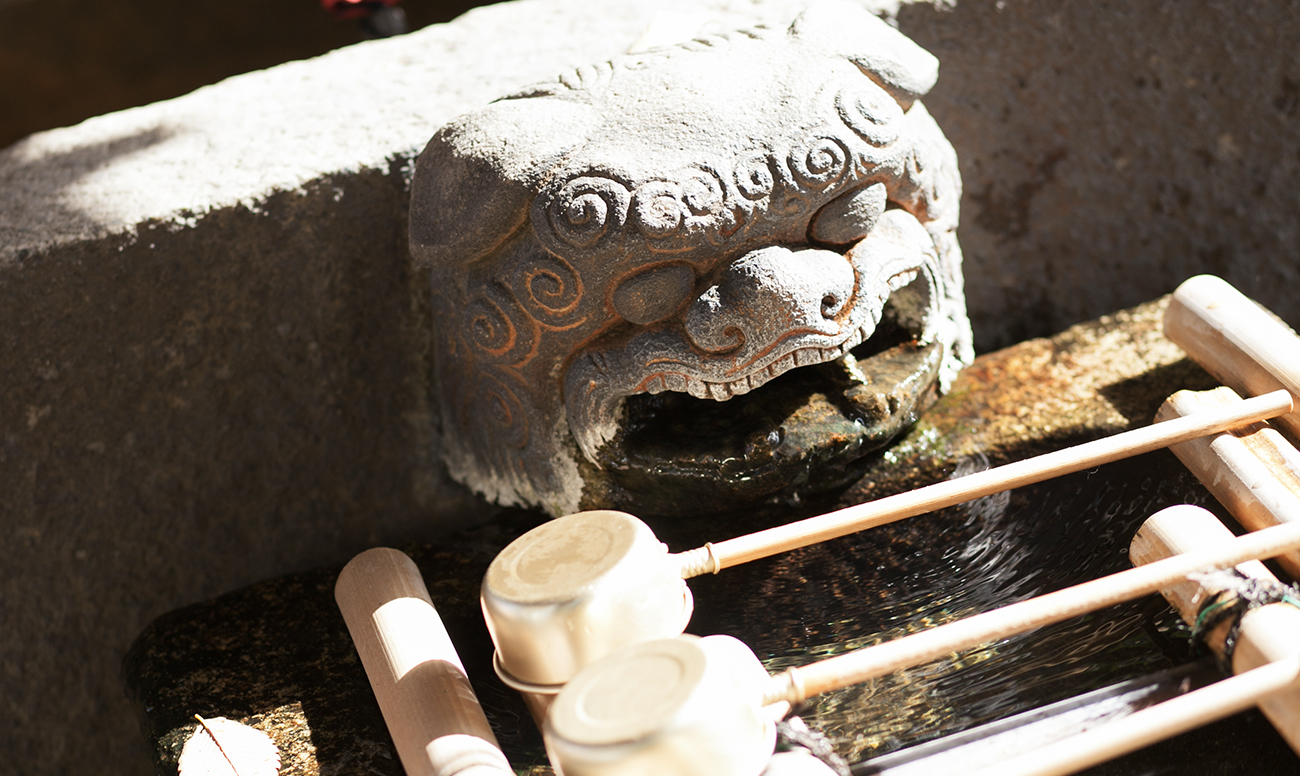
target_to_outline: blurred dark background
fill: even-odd
[[[315,0],[0,0],[0,149],[34,132],[74,124],[93,116],[171,98],[234,75],[320,54],[366,39],[357,21],[335,19]],[[472,0],[402,0],[410,30],[450,20],[485,2]]]

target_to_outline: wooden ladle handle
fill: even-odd
[[[335,597],[357,649],[407,776],[513,776],[511,769],[493,733],[415,564],[403,552],[377,547],[357,555],[341,572],[335,587]]]
[[[1243,396],[1256,396],[1283,388],[1300,402],[1300,338],[1284,323],[1222,279],[1211,275],[1199,275],[1185,281],[1175,290],[1164,317],[1164,334],[1210,374]],[[1300,415],[1293,411],[1276,419],[1293,436],[1300,437]]]
[[[1294,407],[1289,393],[1280,390],[1235,404],[1161,422],[972,474],[746,535],[714,543],[680,554],[683,578],[719,570],[951,506],[975,499],[1169,446],[1181,442],[1291,412]]]

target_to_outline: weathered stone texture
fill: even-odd
[[[727,505],[791,496],[809,470],[846,469],[899,434],[973,357],[956,232],[961,188],[954,151],[920,101],[937,77],[938,61],[878,17],[848,2],[821,2],[782,27],[703,32],[692,23],[677,46],[633,53],[539,82],[443,126],[421,154],[412,186],[410,241],[413,258],[432,275],[435,383],[444,429],[444,459],[452,476],[494,501],[567,514],[582,508],[648,509],[651,500],[687,515],[708,508],[704,491],[725,479]],[[808,444],[796,444],[785,420],[815,392],[843,410],[806,429]],[[695,427],[686,443],[654,432],[670,414]],[[820,442],[837,437],[835,452]]]
[[[899,28],[941,60],[941,76],[925,102],[958,151],[964,188],[960,237],[965,257],[967,297],[978,350],[986,351],[1162,295],[1193,274],[1215,273],[1293,324],[1300,320],[1300,184],[1300,56],[1300,4],[1292,0],[1113,2],[999,0],[995,2],[958,2],[944,12],[920,4],[902,8]]]
[[[455,23],[222,82],[181,98],[31,137],[0,153],[0,643],[0,747],[17,773],[141,772],[146,762],[122,698],[117,664],[132,636],[161,612],[263,578],[345,558],[373,543],[426,539],[491,511],[447,483],[433,461],[436,434],[426,396],[427,282],[410,268],[404,223],[410,162],[439,125],[514,88],[627,50],[658,8],[710,9],[724,27],[792,18],[800,2],[523,1],[475,10]],[[962,228],[967,296],[978,348],[984,351],[1154,297],[1195,272],[1215,271],[1292,323],[1297,323],[1300,142],[1300,9],[1293,0],[1120,3],[965,0],[901,8],[900,28],[943,63],[926,105],[958,150],[966,192]]]

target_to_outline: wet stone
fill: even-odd
[[[1224,514],[1171,454],[1160,451],[692,580],[696,609],[689,632],[734,634],[753,648],[770,670],[779,670],[937,625],[1127,567],[1127,542],[1150,513],[1176,503],[1197,503]],[[285,774],[401,774],[399,763],[331,592],[337,567],[274,579],[163,616],[142,632],[125,661],[125,679],[160,774],[170,776],[196,714],[241,720],[267,731],[281,747]],[[734,513],[719,511],[687,520],[643,515],[670,549],[680,550],[1143,425],[1168,393],[1212,387],[1213,381],[1160,335],[1160,300],[979,358],[901,440],[868,460],[862,478],[836,493]],[[1186,629],[1159,597],[1152,597],[905,670],[865,685],[817,697],[800,711],[810,726],[829,735],[842,756],[858,762],[1188,661]],[[539,513],[512,511],[498,522],[430,544],[402,547],[416,562],[511,762],[520,773],[548,773],[539,736],[519,698],[494,678],[490,644],[476,597],[489,560],[510,540],[547,518]],[[1273,774],[1294,772],[1295,756],[1260,714],[1251,711],[1091,770],[1091,776]]]
[[[771,503],[796,503],[810,497],[823,497],[859,479],[872,454],[910,427],[939,396],[935,378],[943,351],[938,345],[920,346],[909,338],[872,356],[870,379],[847,357],[784,374],[754,392],[762,401],[702,402],[680,392],[633,396],[627,400],[627,421],[611,444],[602,453],[600,470],[581,461],[585,484],[583,508],[618,508],[641,515],[679,515],[726,510],[739,503],[765,498]]]

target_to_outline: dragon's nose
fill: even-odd
[[[775,246],[751,252],[730,265],[719,280],[691,303],[686,316],[685,329],[691,344],[705,352],[719,354],[742,350],[755,354],[790,335],[816,333],[836,336],[840,331],[839,318],[851,302],[855,288],[855,272],[848,260],[835,252],[811,248],[796,250]]]

